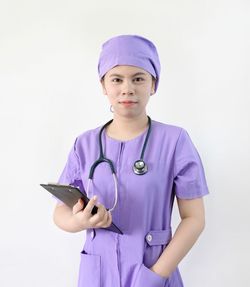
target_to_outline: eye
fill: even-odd
[[[145,79],[141,77],[137,77],[133,80],[136,82],[143,82],[144,80]]]
[[[120,83],[122,80],[119,78],[113,78],[111,81],[115,83]]]

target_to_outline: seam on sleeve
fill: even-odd
[[[74,167],[74,176],[75,178],[77,177],[78,179],[79,171],[80,159],[78,155],[76,149],[76,145],[78,140],[78,136],[75,140],[74,145],[74,150],[73,148],[74,154],[74,155],[76,158],[77,165]]]

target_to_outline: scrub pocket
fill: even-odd
[[[144,253],[143,262],[143,263],[146,267],[151,268],[155,263],[158,259],[167,245],[171,239],[172,235],[171,229],[167,229],[165,230],[152,230],[147,233],[145,237]]]
[[[145,239],[144,252],[143,261],[136,276],[135,282],[133,287],[140,287],[144,286],[151,287],[169,287],[169,279],[161,276],[150,270],[150,269],[154,264],[160,256],[167,245],[171,239],[172,234],[171,233],[171,229],[164,230],[151,230],[146,234]]]
[[[88,286],[95,287],[100,287],[101,285],[101,257],[98,255],[89,255],[84,250],[81,254],[81,260],[79,274],[78,287],[90,287]]]
[[[133,285],[133,287],[144,287],[142,286],[151,287],[169,287],[169,279],[161,276],[152,271],[143,264],[141,264],[141,265],[138,272],[136,276],[135,282]]]

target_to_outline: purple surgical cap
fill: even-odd
[[[118,65],[129,65],[138,67],[143,69],[150,73],[156,80],[155,87],[155,92],[157,89],[159,80],[160,72],[160,63],[156,47],[152,42],[145,38],[140,36],[134,35],[121,35],[112,38],[106,41],[102,46],[102,50],[99,59],[98,68],[99,78],[102,79],[103,77],[109,70]]]

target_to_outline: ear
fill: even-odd
[[[152,76],[152,84],[151,91],[150,95],[156,94],[155,93],[155,85],[156,81]]]
[[[102,86],[103,94],[106,95],[107,95],[107,92],[105,86],[104,80],[103,77],[100,81]]]

